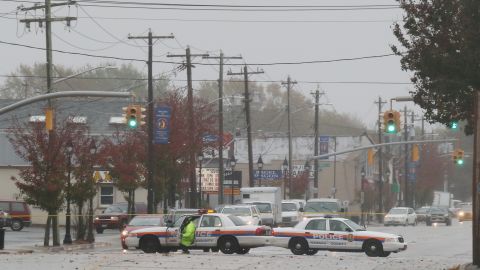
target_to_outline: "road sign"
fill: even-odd
[[[320,136],[319,139],[319,145],[320,149],[319,153],[320,155],[324,154],[328,154],[329,150],[329,145],[330,137],[328,136]],[[323,159],[328,159],[328,157],[323,157],[325,158],[320,158]]]
[[[169,138],[170,124],[171,112],[171,108],[166,106],[160,106],[155,109],[155,120],[154,143],[157,144],[168,144]]]

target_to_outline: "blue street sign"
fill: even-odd
[[[319,139],[319,146],[320,148],[319,155],[326,154],[328,154],[329,150],[329,145],[330,137],[328,136],[320,136]],[[328,157],[324,157],[320,159],[328,159]]]
[[[256,180],[260,179],[265,180],[283,180],[284,177],[282,171],[280,170],[254,170],[254,179]],[[260,174],[261,171],[261,176]]]
[[[171,111],[171,107],[161,106],[155,108],[155,120],[154,139],[154,143],[157,144],[168,144],[169,138],[170,125]]]

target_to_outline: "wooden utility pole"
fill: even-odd
[[[383,159],[382,148],[378,148],[378,203],[378,219],[380,222],[383,221]],[[388,103],[383,101],[381,97],[379,97],[378,102],[374,102],[379,105],[378,106],[378,136],[379,144],[382,144],[383,131],[382,130],[382,105]]]
[[[473,213],[472,226],[472,253],[473,265],[480,266],[480,199],[480,183],[479,179],[480,175],[480,107],[480,91],[475,91],[474,110],[475,114],[474,125],[475,130],[474,137],[474,152],[473,163],[474,167],[473,171],[472,188],[472,209]]]
[[[189,46],[188,48],[187,46],[185,55],[167,55],[167,57],[186,57],[187,80],[188,92],[187,96],[189,125],[189,129],[193,134],[193,136],[190,136],[189,155],[189,179],[190,189],[189,204],[191,208],[196,208],[197,197],[196,182],[196,175],[195,171],[196,165],[195,141],[196,135],[194,119],[193,97],[192,74],[192,69],[191,58],[199,56],[199,57],[203,57],[210,56],[207,54],[191,54]]]
[[[154,108],[153,85],[153,39],[171,39],[175,37],[173,35],[165,36],[153,36],[151,30],[149,30],[148,36],[129,36],[128,39],[148,39],[148,62],[147,60],[148,68],[148,86],[147,109],[147,132],[148,140],[146,148],[147,152],[147,172],[148,170],[147,179],[147,211],[149,214],[153,214],[156,208],[154,205],[156,200],[155,197],[155,187],[154,180],[155,170],[154,159],[155,161],[154,152],[154,148],[153,144],[154,136]]]
[[[315,92],[315,120],[314,141],[315,139],[314,146],[314,156],[318,156],[319,148],[319,100],[320,94],[318,86]],[[319,191],[318,188],[319,185],[318,180],[319,172],[318,163],[318,159],[314,159],[314,181],[313,185],[315,191],[313,195],[314,198],[318,198]]]
[[[289,77],[288,75],[287,82],[282,82],[282,85],[287,85],[287,110],[288,132],[288,154],[289,158],[288,165],[289,169],[288,176],[288,185],[289,189],[288,196],[290,199],[290,196],[292,188],[292,173],[293,169],[292,152],[292,146],[291,115],[290,94],[292,85],[298,83],[295,81],[291,81],[290,75]]]
[[[253,74],[261,74],[265,72],[263,70],[259,70],[251,72],[249,72],[246,64],[242,72],[236,73],[228,72],[227,75],[244,75],[244,82],[245,92],[244,96],[245,106],[246,121],[247,129],[248,156],[249,164],[249,187],[254,187],[254,183],[253,160],[252,137],[250,113],[250,101],[248,83],[248,75]]]
[[[66,21],[68,26],[70,26],[71,21],[78,19],[75,17],[58,17],[52,18],[51,13],[51,7],[70,5],[77,3],[73,1],[52,4],[50,0],[45,0],[45,5],[35,5],[32,7],[27,8],[21,7],[20,10],[25,11],[44,9],[45,11],[45,18],[33,18],[20,20],[21,23],[25,23],[27,28],[30,28],[30,23],[38,23],[41,27],[45,22],[46,46],[46,65],[47,87],[47,94],[53,92],[52,72],[53,66],[51,28],[51,23],[55,21]],[[54,130],[55,126],[54,115],[54,111],[51,99],[48,99],[48,106],[45,110],[46,116],[45,123],[48,133],[48,140],[49,145],[52,145],[54,141]],[[57,246],[60,245],[59,239],[58,220],[57,216],[53,217],[49,216],[47,222],[47,228],[49,229],[49,224],[52,224],[53,240],[53,246]],[[44,238],[44,247],[49,245],[49,235],[48,231]],[[66,223],[69,229],[70,227],[70,215],[66,215]],[[93,213],[90,213],[89,218],[89,222],[93,223]],[[91,226],[88,226],[90,235],[94,235],[91,233]],[[88,240],[94,241],[94,238]],[[69,241],[71,244],[71,239]]]
[[[219,186],[218,195],[218,204],[220,205],[224,203],[224,185],[223,187],[225,177],[224,172],[223,149],[224,142],[223,139],[224,132],[223,121],[223,86],[224,79],[223,75],[224,61],[226,59],[242,59],[242,56],[227,57],[223,55],[225,54],[221,51],[219,56],[207,56],[202,58],[209,59],[219,59],[219,81],[218,79],[219,95],[218,99],[219,105],[219,142],[218,140],[219,146],[219,175],[218,180],[219,178],[218,188]]]
[[[409,158],[408,151],[408,144],[405,144],[404,151],[404,186],[405,184],[404,191],[404,205],[405,207],[409,207],[409,185],[408,180],[408,160],[409,162],[408,156]],[[404,141],[407,142],[408,140],[408,122],[407,124],[408,118],[407,112],[407,108],[405,105],[404,110]]]

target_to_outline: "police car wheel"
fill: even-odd
[[[290,241],[290,248],[291,252],[295,255],[301,255],[305,254],[308,250],[308,244],[306,240],[302,238],[295,238]]]
[[[148,236],[143,238],[140,241],[140,247],[143,252],[148,253],[153,253],[157,252],[160,248],[160,246],[157,238],[150,236]]]
[[[219,240],[219,248],[222,253],[227,254],[231,254],[235,253],[238,249],[238,245],[236,239],[232,237],[224,237]]]
[[[314,255],[318,253],[318,250],[314,249],[310,249],[306,251],[306,255],[310,255],[310,256]]]
[[[381,256],[384,252],[383,253],[383,248],[380,242],[375,240],[370,240],[365,243],[363,248],[367,256],[372,257],[376,257]]]
[[[243,255],[248,253],[250,249],[251,248],[240,248],[235,252],[238,254]]]

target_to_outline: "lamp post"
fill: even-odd
[[[198,156],[199,170],[199,206],[201,209],[203,200],[202,183],[202,167],[203,155],[201,152]]]
[[[286,179],[288,167],[288,162],[286,158],[285,156],[285,158],[282,165],[282,169],[284,178],[283,185],[283,198],[286,199],[286,185],[287,187]]]
[[[87,240],[88,242],[93,243],[95,240],[93,233],[93,198],[94,194],[92,194],[92,195],[89,199],[89,212],[88,221]],[[92,137],[90,144],[90,154],[93,156],[92,161],[92,167],[93,169],[94,156],[96,153],[97,149],[96,144],[94,139]],[[93,173],[92,175],[92,183],[93,181]],[[94,183],[91,184],[94,185]],[[96,187],[97,186],[93,187],[96,188]]]
[[[232,176],[231,174],[232,179],[231,186],[231,203],[234,204],[234,182],[235,178],[234,175],[234,171],[236,163],[235,157],[232,154],[232,158],[230,160],[230,165],[232,172]]]
[[[73,151],[73,145],[71,140],[69,140],[66,145],[67,165],[68,172],[67,185],[67,196],[66,201],[67,199],[66,220],[66,230],[63,242],[63,244],[72,244],[72,240],[70,232],[71,226],[71,208],[70,210],[71,192],[71,162]]]
[[[366,168],[362,167],[361,172],[361,192],[360,196],[361,210],[361,225],[365,226],[364,213],[364,192],[365,178],[366,174],[365,169]]]
[[[310,165],[308,160],[306,160],[304,167],[304,172],[306,175],[305,195],[305,197],[306,202],[309,198],[309,188],[310,180],[309,182],[310,172]]]
[[[257,162],[257,166],[259,171],[259,182],[258,186],[262,187],[262,169],[264,164],[262,158],[262,156],[260,155]]]

